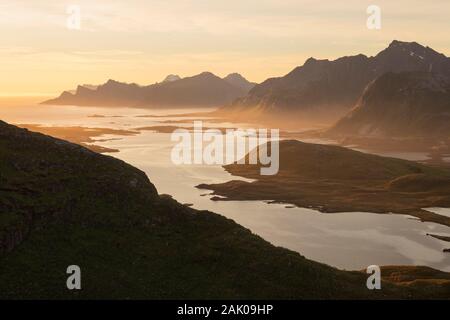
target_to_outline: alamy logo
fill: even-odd
[[[369,5],[366,11],[369,16],[367,19],[366,25],[369,30],[377,30],[381,29],[381,9],[379,6],[375,5]]]
[[[279,167],[279,129],[270,129],[270,136],[268,129],[226,129],[224,133],[218,129],[211,129],[203,130],[203,126],[201,121],[195,121],[194,126],[192,131],[181,128],[175,130],[171,136],[171,141],[178,142],[173,148],[171,154],[171,160],[175,165],[188,164],[204,164],[211,165],[216,164],[221,165],[233,163],[242,164],[261,164],[260,175],[274,175],[278,173]]]
[[[67,278],[66,285],[69,290],[75,290],[73,289],[80,290],[81,288],[81,270],[79,266],[77,265],[71,265],[67,267],[66,273],[71,275]]]
[[[367,267],[367,271],[366,269],[367,274],[371,274],[368,278],[366,282],[366,285],[369,290],[372,290],[377,289],[377,290],[381,289],[381,271],[379,266],[375,265],[372,265]]]
[[[66,25],[69,30],[80,30],[81,28],[81,10],[80,6],[76,5],[69,5],[66,10],[66,12],[68,15],[66,22]]]

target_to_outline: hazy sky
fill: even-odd
[[[0,96],[19,95],[55,94],[81,83],[100,84],[109,79],[147,84],[162,80],[167,74],[174,73],[184,76],[193,75],[207,70],[221,76],[238,71],[250,80],[259,82],[269,77],[285,74],[311,56],[332,59],[340,56],[361,53],[372,56],[385,47],[394,39],[419,42],[450,56],[450,0],[425,1],[421,0],[374,1],[356,0],[337,1],[285,0],[131,0],[124,1],[102,0],[0,0]],[[382,10],[382,30],[369,30],[366,26],[367,15],[366,10],[369,4],[377,4]],[[66,26],[68,15],[66,11],[69,5],[79,5],[81,12],[81,30],[69,30]]]

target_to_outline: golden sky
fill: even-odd
[[[377,0],[316,1],[308,0],[130,0],[124,1],[102,0],[0,0],[0,96],[55,95],[66,89],[73,89],[78,84],[98,84],[110,79],[147,84],[162,80],[167,74],[174,73],[184,77],[208,70],[220,76],[233,72],[239,72],[250,80],[260,82],[269,77],[284,75],[310,57],[333,59],[340,56],[361,53],[372,56],[388,45],[392,40],[416,41],[450,56],[450,0],[399,0],[395,1]],[[381,9],[381,30],[370,30],[366,28],[367,6],[376,3]],[[81,11],[81,30],[67,29],[67,8],[71,5],[78,5]]]

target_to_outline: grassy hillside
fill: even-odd
[[[422,288],[385,282],[381,291],[374,292],[366,289],[366,274],[359,272],[346,272],[308,260],[297,253],[273,246],[232,221],[211,212],[199,211],[184,206],[167,196],[160,196],[143,172],[117,159],[97,154],[82,147],[0,122],[0,298],[74,298],[120,298],[124,299],[169,298],[424,298],[449,297],[450,283],[439,284],[426,282]],[[82,291],[70,291],[66,289],[66,267],[73,264],[80,265],[82,273]]]

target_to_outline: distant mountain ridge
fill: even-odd
[[[242,89],[248,92],[258,84],[251,82],[250,82],[241,75],[238,73],[232,73],[223,78],[223,79],[232,85],[233,85]]]
[[[241,112],[258,110],[259,113],[275,115],[290,115],[296,112],[303,112],[306,117],[318,115],[330,115],[334,121],[347,112],[357,101],[366,86],[373,80],[387,72],[419,71],[440,73],[450,75],[450,58],[428,47],[423,46],[415,42],[403,42],[394,40],[387,48],[372,57],[368,57],[362,54],[351,56],[342,57],[332,61],[328,60],[317,60],[311,57],[301,66],[296,68],[286,75],[278,78],[271,78],[254,87],[246,97],[239,98],[230,105],[220,109],[224,112]]]
[[[176,75],[169,75],[162,82],[146,86],[141,86],[134,83],[124,83],[113,80],[109,80],[105,83],[96,87],[90,86],[78,86],[75,92],[64,91],[59,97],[49,100],[43,102],[43,104],[58,105],[75,105],[144,107],[215,107],[227,104],[239,97],[245,96],[252,84],[241,76],[237,74],[230,75],[223,79],[209,72],[203,72],[203,73],[190,77],[181,78]]]
[[[450,133],[450,78],[443,74],[428,72],[411,72],[393,73],[389,72],[379,77],[369,85],[355,107],[350,112],[327,132],[331,135],[344,135],[372,137],[448,137]]]

